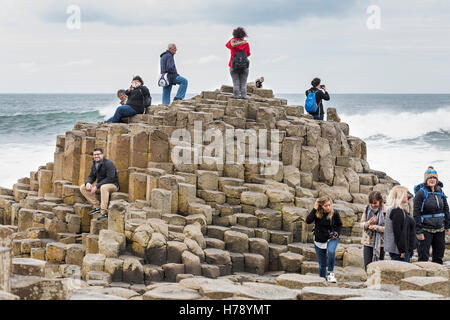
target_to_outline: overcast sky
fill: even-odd
[[[217,88],[222,84],[232,84],[228,69],[229,51],[225,46],[236,26],[246,27],[252,52],[250,80],[262,75],[266,77],[266,85],[279,93],[303,93],[313,77],[320,76],[332,93],[450,93],[449,77],[450,67],[450,1],[446,0],[257,0],[174,0],[170,1],[152,0],[2,0],[0,14],[0,93],[107,93],[128,86],[133,75],[140,74],[153,93],[161,93],[156,83],[159,72],[159,55],[166,49],[169,42],[175,42],[179,50],[175,58],[179,73],[189,80],[189,92],[194,93]],[[70,30],[67,26],[69,5],[77,5],[81,11],[81,29]],[[366,11],[370,5],[379,6],[381,29],[370,30],[366,22],[373,16]]]

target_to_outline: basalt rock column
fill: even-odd
[[[0,291],[10,292],[11,287],[10,284],[10,279],[12,263],[11,245],[12,241],[12,236],[13,232],[9,229],[5,227],[0,227]]]

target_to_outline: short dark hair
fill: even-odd
[[[239,27],[233,30],[233,37],[235,38],[242,39],[248,36],[247,35],[247,34],[243,27]]]
[[[138,80],[143,86],[144,84],[144,82],[141,77],[137,75],[137,77],[136,75],[133,79],[134,82],[134,80]]]
[[[117,91],[117,96],[122,95],[120,94],[125,94],[126,91],[123,89],[121,89]]]
[[[311,82],[311,84],[314,88],[318,86],[319,84],[320,86],[321,80],[320,78],[314,78]]]
[[[369,195],[369,203],[371,204],[377,202],[381,203],[380,204],[380,205],[383,204],[383,198],[382,194],[378,191],[371,191]]]
[[[98,151],[100,151],[103,155],[103,151],[102,148],[95,148],[93,152]]]

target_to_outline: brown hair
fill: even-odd
[[[325,197],[320,197],[317,201],[319,202],[319,206],[317,212],[316,211],[316,216],[318,219],[322,219],[324,212],[323,206],[328,202],[332,203],[331,204],[330,212],[328,214],[327,218],[330,219],[332,218],[334,214],[333,205],[331,198],[327,196],[323,196]]]
[[[239,27],[233,30],[233,37],[238,39],[242,39],[248,36],[247,35],[247,34],[243,27]]]
[[[383,201],[384,202],[382,194],[378,191],[371,191],[369,195],[369,204],[376,203],[374,202],[379,202],[380,205],[383,205]]]

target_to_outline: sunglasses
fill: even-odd
[[[437,174],[437,171],[435,170],[429,170],[428,169],[427,174]]]

